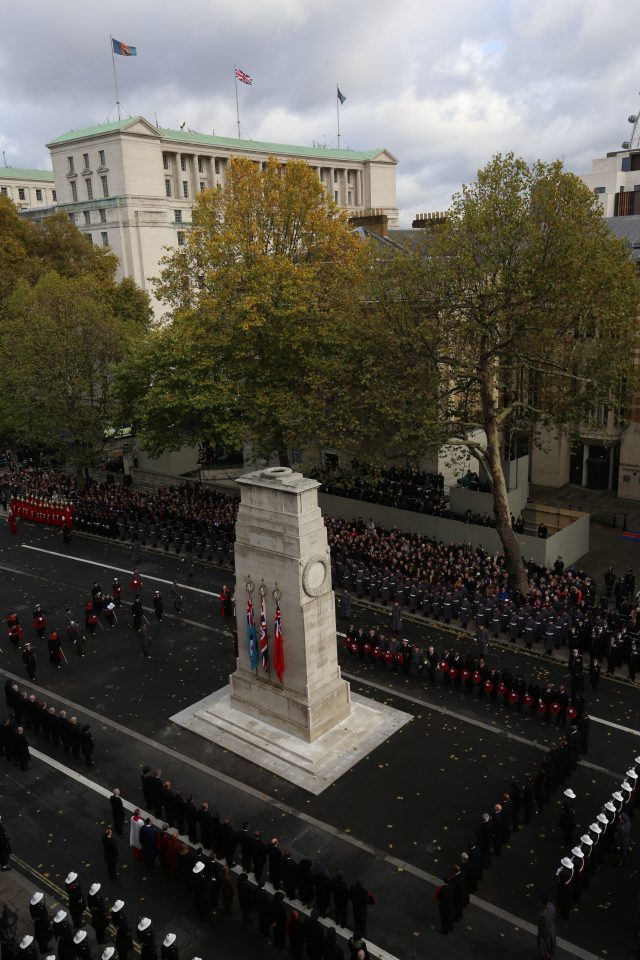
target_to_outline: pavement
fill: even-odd
[[[519,716],[462,693],[377,669],[340,649],[341,666],[355,691],[412,713],[414,720],[317,797],[168,722],[169,716],[225,684],[234,665],[230,625],[218,616],[216,595],[231,573],[208,564],[197,564],[194,580],[184,585],[185,603],[182,617],[167,616],[159,626],[151,621],[152,660],[143,660],[125,607],[115,631],[98,631],[81,660],[71,655],[62,671],[51,667],[41,643],[35,685],[27,684],[20,655],[5,643],[0,654],[0,673],[20,678],[20,683],[57,707],[65,705],[91,725],[96,743],[95,766],[90,768],[31,734],[34,759],[26,774],[0,760],[0,809],[19,861],[14,872],[44,885],[53,896],[71,867],[79,871],[85,889],[97,879],[111,896],[125,899],[131,920],[147,912],[160,935],[172,928],[185,957],[192,949],[198,956],[259,957],[273,950],[254,929],[243,926],[238,918],[216,917],[206,930],[199,924],[186,892],[156,871],[150,872],[131,860],[126,842],[120,840],[121,880],[107,880],[99,840],[110,812],[107,796],[116,784],[130,804],[140,804],[139,773],[144,762],[159,768],[198,803],[204,799],[237,825],[246,819],[266,837],[276,836],[298,857],[306,855],[353,880],[358,877],[377,895],[367,931],[373,954],[380,957],[456,956],[463,959],[534,957],[538,892],[553,894],[555,866],[564,852],[557,830],[558,798],[513,841],[483,878],[476,897],[447,941],[440,935],[435,889],[473,833],[482,814],[499,796],[514,774],[522,775],[534,767],[558,732],[535,717]],[[54,531],[22,524],[19,538],[10,537],[0,524],[0,610],[18,609],[27,639],[35,641],[30,614],[37,601],[48,610],[48,628],[60,625],[67,602],[80,614],[95,578],[107,589],[116,574],[126,589],[132,564],[128,546],[75,535],[68,548]],[[639,751],[638,692],[625,678],[604,679],[588,705],[593,719],[589,752],[573,778],[579,824],[587,826]],[[559,924],[559,957],[623,959],[633,950],[632,914],[639,882],[638,823],[635,819],[630,857],[622,871],[605,862],[569,920]],[[568,676],[564,656],[548,658],[505,641],[490,646],[489,663],[557,682]],[[162,590],[168,608],[168,583],[183,576],[177,558],[147,549],[139,565],[147,611],[155,588]],[[468,650],[474,641],[457,630],[406,616],[402,632],[412,640]],[[389,611],[366,604],[354,604],[354,622],[389,630]],[[338,931],[344,947],[349,933]]]

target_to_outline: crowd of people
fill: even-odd
[[[308,474],[320,482],[322,491],[330,494],[417,512],[439,516],[448,516],[448,499],[444,491],[444,479],[442,474],[405,468],[373,466],[354,460],[350,468],[329,464],[312,468]]]
[[[500,858],[505,847],[510,847],[514,836],[531,823],[537,815],[541,815],[553,795],[566,781],[576,769],[583,746],[576,730],[573,726],[568,735],[550,746],[536,770],[521,777],[514,776],[488,812],[484,812],[466,849],[461,852],[457,862],[443,877],[443,882],[436,892],[443,934],[451,933],[455,922],[461,920],[471,895],[476,892],[485,871],[490,868],[494,859]],[[544,910],[550,901],[546,894],[542,896]],[[553,914],[553,935],[555,938],[555,914]],[[552,954],[538,953],[545,957]]]
[[[83,757],[88,767],[93,765],[94,741],[90,724],[82,722],[63,707],[58,710],[18,686],[14,681],[7,679],[4,686],[6,704],[9,715],[0,726],[0,755],[26,770],[29,764],[29,746],[26,731],[30,731],[36,736],[42,735],[43,739],[55,747],[61,746],[64,752],[71,755],[76,759]]]
[[[623,867],[629,850],[631,819],[638,801],[638,781],[640,762],[640,755],[626,772],[624,780],[603,805],[593,821],[575,842],[576,822],[576,795],[572,789],[565,790],[560,822],[560,827],[565,845],[570,848],[570,853],[563,857],[556,873],[556,904],[559,916],[565,920],[569,917],[572,907],[580,902],[582,891],[588,887],[591,880],[605,857],[612,851],[617,866]]]

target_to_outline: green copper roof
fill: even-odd
[[[141,117],[128,117],[128,118],[86,128],[82,129],[69,131],[51,140],[48,145],[50,145],[72,141],[90,136],[94,136],[120,129],[142,119]]]
[[[44,170],[9,167],[0,167],[0,179],[34,180],[54,182],[54,177],[53,170]]]
[[[188,143],[222,147],[226,148],[284,155],[332,159],[355,160],[371,160],[381,153],[383,148],[366,151],[357,151],[328,148],[310,147],[222,137],[192,132],[153,127],[145,118],[138,116],[78,130],[70,131],[51,140],[48,145],[55,145],[123,129],[137,122],[141,121],[156,130],[163,139]]]

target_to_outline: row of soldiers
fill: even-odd
[[[640,770],[640,755],[625,773],[625,778],[619,787],[604,804],[595,818],[561,862],[556,872],[556,903],[559,916],[565,920],[569,917],[572,906],[580,902],[582,891],[588,887],[590,881],[606,855],[614,846],[616,861],[622,867],[628,851],[631,820],[640,795],[638,788],[638,778]],[[565,840],[569,841],[575,818],[575,793],[571,790],[566,790],[560,824],[565,832]]]
[[[77,717],[68,715],[67,710],[63,708],[58,710],[24,690],[20,690],[16,683],[8,679],[4,686],[6,704],[10,715],[0,727],[0,747],[6,752],[12,741],[13,733],[16,729],[26,727],[36,735],[42,735],[46,741],[51,742],[55,746],[62,745],[65,753],[70,753],[78,760],[82,754],[88,767],[93,765],[94,742],[90,724],[80,722]]]
[[[322,917],[327,916],[333,906],[337,923],[346,927],[349,904],[353,907],[354,926],[362,935],[366,934],[368,911],[367,907],[374,899],[358,880],[348,884],[341,872],[331,876],[326,865],[321,863],[315,865],[306,857],[297,862],[289,851],[281,847],[278,838],[264,839],[260,830],[251,830],[248,821],[243,822],[239,829],[235,829],[230,820],[221,818],[218,812],[210,810],[207,800],[196,807],[190,794],[184,797],[179,789],[175,789],[170,779],[163,778],[160,768],[153,771],[145,765],[141,777],[141,785],[146,808],[170,827],[175,827],[179,834],[187,836],[192,847],[191,858],[205,859],[203,849],[212,851],[213,861],[224,861],[230,869],[238,859],[244,874],[253,874],[258,887],[262,887],[267,877],[276,891],[283,890],[289,900],[298,899],[307,907],[315,907]]]
[[[510,846],[513,835],[532,822],[535,814],[541,814],[555,791],[564,784],[576,767],[579,759],[579,745],[576,734],[573,730],[568,736],[551,745],[535,772],[529,772],[522,778],[515,776],[490,811],[483,813],[472,840],[460,855],[457,863],[448,871],[436,893],[440,913],[442,934],[452,932],[454,922],[462,919],[464,909],[480,884],[484,871],[490,868],[494,858],[500,858],[504,848]]]

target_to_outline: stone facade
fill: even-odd
[[[236,610],[239,647],[238,668],[230,678],[232,706],[311,743],[345,719],[350,713],[349,685],[341,677],[337,660],[335,606],[326,529],[318,503],[318,483],[286,468],[275,467],[240,477],[241,501],[236,526],[235,562],[236,566]],[[269,639],[269,671],[252,668],[246,638],[246,584],[252,582],[257,642],[259,647],[260,589],[263,584]],[[280,604],[283,621],[285,669],[281,686],[273,665],[274,590],[280,591]]]
[[[53,171],[10,167],[0,167],[0,195],[8,196],[20,210],[42,209],[49,208],[57,203],[57,198]]]

